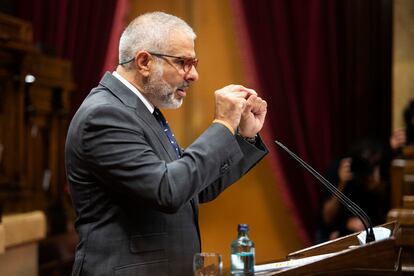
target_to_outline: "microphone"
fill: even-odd
[[[337,197],[340,202],[353,214],[361,220],[364,226],[366,233],[366,243],[370,242],[375,241],[375,237],[372,223],[370,219],[366,213],[356,204],[344,194],[337,188],[327,180],[308,164],[298,156],[290,150],[279,141],[275,140],[274,142],[290,155],[292,157],[303,167],[309,172],[330,191],[333,195]]]

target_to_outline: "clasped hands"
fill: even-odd
[[[234,130],[238,128],[238,133],[244,137],[254,137],[262,129],[267,111],[267,103],[257,95],[256,91],[245,87],[241,85],[229,85],[215,91],[216,110],[215,111],[215,119],[226,122]]]

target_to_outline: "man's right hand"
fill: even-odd
[[[248,89],[241,85],[229,85],[215,91],[215,100],[216,104],[215,113],[215,119],[220,120],[225,122],[235,130],[239,125],[242,113],[245,109],[246,101],[250,95],[254,94],[253,90]]]

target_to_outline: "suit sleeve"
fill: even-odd
[[[239,161],[232,166],[227,168],[227,172],[222,175],[219,179],[200,192],[199,197],[199,202],[204,203],[212,200],[216,198],[223,190],[236,181],[245,174],[261,160],[268,152],[268,151],[262,140],[259,135],[255,146],[249,143],[239,136],[235,136],[238,144],[242,152],[243,156]]]
[[[144,123],[137,124],[137,116],[132,112],[125,112],[124,107],[108,105],[101,105],[89,112],[80,127],[80,151],[76,153],[84,159],[89,170],[104,186],[112,192],[124,195],[132,204],[150,206],[164,212],[175,213],[192,198],[220,178],[223,187],[236,180],[248,169],[250,162],[254,162],[243,157],[249,150],[240,146],[240,142],[223,126],[219,124],[213,124],[191,145],[187,148],[180,159],[170,162],[161,159],[151,144],[143,129]]]

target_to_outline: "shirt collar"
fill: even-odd
[[[154,107],[143,95],[138,89],[123,77],[118,73],[115,71],[111,74],[118,79],[128,88],[135,94],[137,95],[139,99],[143,102],[146,107],[147,107],[151,114],[154,112]]]

